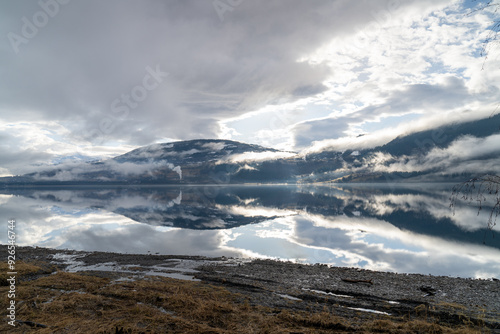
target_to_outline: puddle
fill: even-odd
[[[319,294],[335,296],[335,297],[348,298],[355,298],[352,296],[346,295],[336,294],[329,292],[327,292],[319,290],[309,289],[304,288],[301,290],[310,291]]]
[[[283,294],[279,294],[277,293],[275,294],[283,298],[288,299],[295,301],[303,301],[300,299],[289,295]]]
[[[361,308],[345,307],[352,310],[353,310],[372,313],[378,314],[387,315],[391,316],[390,315],[392,314],[385,312],[369,309]]]
[[[95,271],[120,272],[120,273],[143,276],[159,276],[192,281],[201,281],[198,279],[194,278],[194,274],[199,272],[197,270],[193,269],[203,264],[205,261],[186,260],[174,259],[169,260],[162,264],[151,266],[143,266],[135,264],[119,265],[115,262],[100,263],[95,265],[87,265],[82,261],[75,260],[76,257],[81,257],[81,255],[74,255],[58,253],[52,256],[53,261],[54,260],[62,262],[67,266],[65,271],[70,272]],[[133,280],[133,278],[122,277],[114,282]],[[130,268],[141,268],[136,271]]]

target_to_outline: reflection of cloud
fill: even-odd
[[[369,218],[339,216],[333,219],[315,215],[303,215],[302,218],[296,217],[289,217],[296,225],[296,239],[303,241],[307,239],[308,243],[304,246],[313,247],[329,248],[336,257],[345,257],[344,265],[359,264],[360,261],[366,261],[365,269],[386,270],[401,272],[421,272],[439,274],[449,274],[467,276],[487,272],[491,275],[498,275],[500,271],[500,251],[487,246],[455,242],[436,237],[419,234],[398,229],[387,222]],[[487,262],[488,267],[484,268]],[[313,258],[311,262],[315,262]]]
[[[243,253],[236,249],[227,248],[224,245],[227,239],[226,234],[220,231],[204,230],[206,231],[178,229],[172,229],[165,231],[164,228],[156,228],[151,226],[140,224],[135,224],[125,227],[120,227],[110,230],[97,226],[85,229],[76,228],[68,232],[65,236],[66,242],[59,247],[64,247],[69,246],[76,249],[108,251],[115,252],[142,253],[148,252],[173,255],[201,255],[210,257],[225,256],[241,257]]]
[[[260,206],[248,206],[232,205],[230,206],[216,205],[217,208],[225,211],[231,214],[240,215],[247,217],[270,217],[285,216],[294,215],[297,213],[294,211],[277,209]]]
[[[0,194],[0,205],[1,205],[8,202],[13,196],[14,195],[8,195]]]
[[[460,236],[446,234],[442,227],[454,226],[448,221],[440,218],[450,218],[461,229],[455,229],[453,233],[484,230],[478,219],[474,208],[463,207],[457,216],[452,217],[448,207],[446,190],[414,190],[392,192],[378,187],[364,188],[354,187],[346,188],[314,187],[310,186],[302,189],[302,196],[280,196],[276,203],[267,198],[266,205],[251,206],[263,202],[256,192],[251,192],[251,197],[243,196],[248,188],[239,193],[232,188],[236,195],[248,198],[248,207],[241,201],[239,205],[205,204],[204,211],[192,213],[186,209],[193,203],[192,192],[183,189],[183,195],[174,188],[166,195],[165,190],[140,192],[108,190],[92,191],[40,191],[28,192],[32,197],[0,196],[0,219],[16,218],[20,245],[35,245],[51,247],[142,253],[149,251],[165,254],[185,254],[189,255],[278,257],[284,259],[297,259],[312,263],[320,262],[343,266],[356,266],[369,269],[469,276],[497,276],[500,272],[500,250],[479,243],[459,242]],[[91,207],[99,205],[108,208],[143,208],[145,214],[155,215],[157,210],[167,210],[172,219],[186,219],[211,228],[224,226],[224,220],[268,218],[261,223],[245,225],[228,230],[191,230],[142,224],[120,215]],[[391,221],[396,217],[403,219],[425,215],[430,212],[429,220],[421,223],[431,228],[422,233],[411,223],[419,224],[418,219],[402,225],[407,229],[395,227],[400,221]],[[307,208],[296,204],[297,200],[307,203]],[[360,211],[360,216],[341,215]],[[287,188],[295,195],[299,188]],[[170,210],[169,204],[181,210]],[[283,198],[289,198],[291,202],[283,203]],[[288,210],[289,206],[303,209]],[[337,203],[330,210],[330,203]],[[187,198],[180,202],[181,196]],[[3,242],[7,236],[1,236]],[[161,221],[166,217],[160,215]]]
[[[344,212],[346,206],[356,203],[354,212],[351,207],[349,212],[353,213],[357,210],[366,211],[368,215],[377,217],[381,219],[397,212],[409,213],[421,218],[423,214],[428,214],[436,221],[443,219],[449,220],[463,231],[474,232],[486,229],[486,225],[489,215],[488,205],[493,203],[485,201],[482,211],[478,212],[478,207],[458,203],[454,215],[450,205],[450,197],[452,190],[452,184],[436,186],[432,185],[422,187],[416,184],[407,184],[402,187],[397,187],[397,192],[387,191],[387,185],[378,184],[372,187],[362,188],[355,185],[342,185],[342,187],[301,187],[301,192],[305,192],[340,199],[344,202]],[[496,231],[500,231],[500,226],[496,225],[492,228]]]
[[[454,215],[450,207],[450,199],[451,189],[449,191],[436,192],[427,195],[423,193],[417,194],[373,194],[368,197],[358,196],[354,196],[355,199],[363,202],[363,209],[374,215],[382,217],[394,213],[395,211],[414,212],[421,215],[424,211],[428,213],[437,220],[445,218],[450,220],[464,231],[468,231],[472,232],[486,228],[485,223],[489,214],[486,209],[478,213],[477,207],[465,206],[457,206]],[[500,231],[500,226],[493,226],[494,229]]]
[[[224,246],[227,240],[231,239],[230,235],[224,231],[210,231],[186,230],[152,226],[138,223],[120,215],[99,210],[75,209],[75,203],[67,202],[62,204],[64,212],[51,210],[53,207],[36,199],[11,196],[7,203],[0,203],[1,214],[0,218],[5,221],[10,217],[15,217],[18,237],[17,241],[19,245],[35,245],[54,248],[65,248],[85,250],[95,250],[136,253],[157,252],[164,254],[179,254],[217,256],[243,256],[248,253]],[[7,237],[1,236],[0,241],[5,244]],[[70,198],[78,198],[76,195]]]
[[[328,217],[320,215],[302,213],[296,216],[280,218],[254,226],[247,226],[237,229],[244,232],[232,245],[244,245],[245,249],[286,259],[297,259],[310,263],[327,263],[339,266],[355,266],[374,270],[428,273],[450,275],[484,277],[497,276],[500,272],[500,250],[482,245],[456,242],[437,237],[402,230],[385,221],[374,218],[340,216]]]
[[[169,189],[160,193],[146,192],[119,192],[115,189],[110,189],[106,190],[101,190],[91,191],[79,190],[35,191],[31,196],[40,204],[51,206],[55,205],[68,211],[72,211],[75,207],[79,208],[92,207],[104,208],[108,211],[113,211],[145,207],[149,210],[166,210],[176,205],[180,205],[182,201],[182,192],[177,189]]]

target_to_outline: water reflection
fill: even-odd
[[[377,185],[378,186],[268,186],[108,188],[31,188],[0,191],[0,219],[6,221],[13,216],[17,221],[18,244],[50,247],[135,253],[185,254],[189,255],[255,257],[270,257],[314,263],[318,262],[341,266],[353,266],[387,271],[428,273],[467,277],[485,277],[500,276],[500,241],[498,225],[493,233],[486,229],[487,209],[478,216],[476,208],[464,205],[457,208],[454,216],[449,208],[450,185],[418,187]],[[6,233],[0,239],[3,244],[7,241]]]

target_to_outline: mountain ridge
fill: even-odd
[[[53,184],[207,184],[343,182],[437,182],[462,180],[477,172],[498,172],[500,133],[498,129],[500,114],[489,118],[444,126],[397,137],[384,145],[370,149],[337,151],[325,149],[319,152],[305,154],[278,150],[258,145],[223,139],[200,139],[148,145],[107,160],[66,165],[58,165],[21,176],[0,178],[0,184],[8,185],[38,184],[42,185]]]

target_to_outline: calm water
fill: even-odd
[[[5,222],[5,233],[0,233],[0,243],[7,243],[7,220],[14,217],[17,222],[17,244],[22,245],[129,253],[148,253],[238,257],[264,257],[284,259],[307,263],[324,263],[339,266],[351,266],[377,270],[468,277],[500,277],[500,230],[498,225],[493,233],[486,229],[487,209],[478,216],[476,208],[464,205],[459,207],[454,216],[449,208],[450,185],[422,186],[350,186],[236,186],[118,188],[45,188],[2,191],[0,195],[0,219]]]

